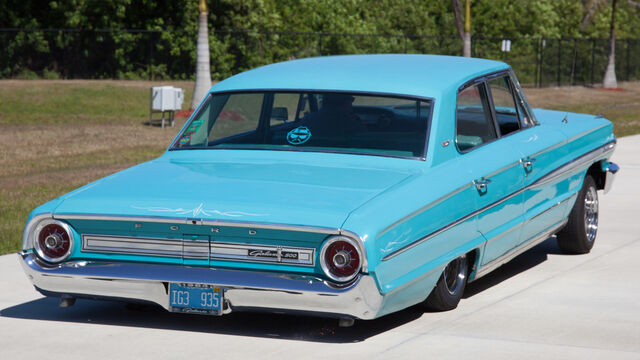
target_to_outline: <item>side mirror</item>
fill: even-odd
[[[271,120],[274,121],[278,121],[287,122],[289,118],[288,113],[288,109],[285,107],[273,107],[271,113]]]

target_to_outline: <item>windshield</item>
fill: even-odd
[[[231,148],[353,153],[375,155],[420,158],[424,157],[427,128],[431,107],[431,100],[398,97],[344,93],[312,92],[251,92],[247,93],[229,93],[209,95],[192,120],[174,143],[172,150],[187,149],[208,149]]]

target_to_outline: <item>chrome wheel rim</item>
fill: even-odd
[[[444,282],[448,292],[453,295],[457,293],[464,284],[466,280],[466,271],[467,265],[465,255],[450,262],[446,267],[443,274],[444,278]]]
[[[593,242],[595,239],[598,227],[598,198],[596,190],[594,187],[589,187],[586,192],[584,200],[584,220],[586,237],[589,242]]]

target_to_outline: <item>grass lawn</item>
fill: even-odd
[[[138,163],[152,159],[162,154],[186,119],[177,118],[175,129],[148,125],[149,90],[150,86],[171,85],[185,89],[185,109],[191,104],[192,82],[177,82],[54,80],[1,80],[0,85],[0,254],[18,251],[25,221],[30,211],[37,206],[84,184]],[[621,83],[622,92],[580,87],[563,88],[525,89],[532,106],[600,114],[613,121],[616,134],[620,136],[640,133],[640,83]]]

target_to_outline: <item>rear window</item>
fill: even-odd
[[[171,150],[190,149],[218,149],[225,148],[286,150],[297,151],[338,152],[398,157],[423,158],[426,146],[426,136],[431,110],[431,100],[357,93],[311,92],[251,92],[247,93],[227,93],[210,95],[174,144]]]

